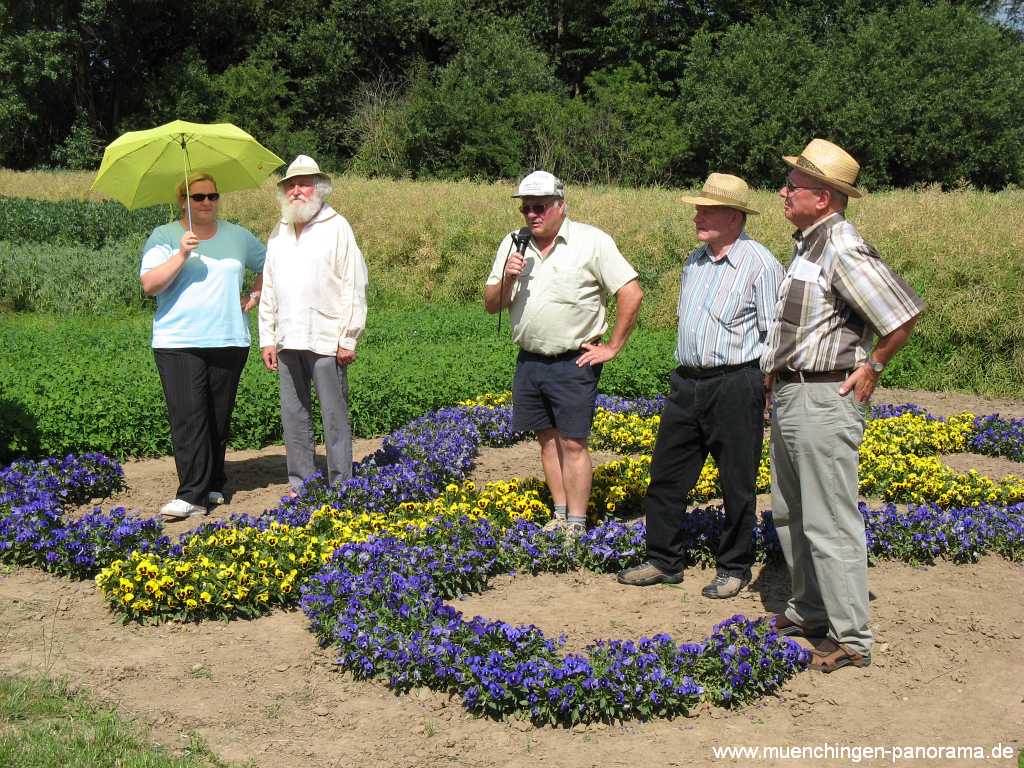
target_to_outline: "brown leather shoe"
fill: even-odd
[[[750,582],[749,578],[741,578],[724,574],[718,574],[708,585],[703,588],[702,593],[704,597],[715,599],[725,599],[734,597]]]
[[[637,586],[647,586],[659,584],[676,584],[682,582],[684,576],[682,571],[674,574],[666,573],[652,563],[648,562],[622,571],[618,575],[617,579],[619,583]]]

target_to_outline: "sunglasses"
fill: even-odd
[[[534,204],[523,204],[520,206],[520,210],[523,215],[531,213],[539,215],[543,213],[549,207],[554,204],[554,200],[550,202]]]
[[[789,196],[798,190],[809,190],[820,191],[824,189],[823,187],[801,186],[796,185],[787,180],[787,181],[783,186],[783,188]]]
[[[197,202],[203,202],[207,200],[214,202],[218,201],[220,197],[220,193],[214,192],[216,193],[195,193],[188,195],[191,200]]]

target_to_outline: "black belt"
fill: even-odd
[[[519,358],[551,362],[571,359],[581,354],[585,351],[581,346],[580,348],[559,353],[552,355],[547,355],[540,353],[531,352],[524,349],[520,349]],[[583,342],[586,344],[597,344],[601,341],[599,337],[589,342]]]
[[[811,383],[833,383],[845,381],[852,371],[848,370],[816,371],[807,371],[805,372],[783,369],[776,372],[776,376],[780,381],[788,383],[798,382]]]
[[[553,355],[546,355],[539,353],[530,352],[525,350],[520,350],[519,357],[520,360],[527,360],[549,362],[554,362],[567,360],[575,358],[583,352],[582,348]]]
[[[756,359],[742,364],[695,368],[684,366],[678,366],[676,372],[681,376],[685,378],[702,379],[706,379],[749,368],[759,368],[759,360]]]

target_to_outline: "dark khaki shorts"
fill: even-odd
[[[589,437],[594,416],[597,388],[602,365],[577,367],[576,361],[582,349],[554,356],[544,356],[520,350],[513,385],[512,429],[517,432],[536,431],[555,428],[565,437],[580,439]]]

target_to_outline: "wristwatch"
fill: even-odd
[[[261,295],[261,292],[257,291],[252,291],[249,295],[249,299],[252,300],[259,300]]]
[[[866,361],[866,363],[872,370],[875,374],[879,375],[883,372],[885,368],[885,364],[880,362],[869,356]]]

